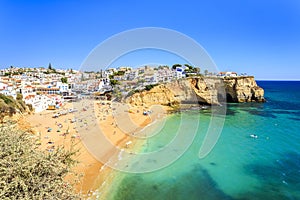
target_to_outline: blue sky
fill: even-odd
[[[64,1],[54,0],[50,1],[36,0],[0,0],[0,69],[12,65],[19,67],[31,66],[36,67],[42,66],[47,67],[50,61],[55,68],[69,68],[78,69],[91,50],[106,39],[117,33],[131,29],[145,27],[161,27],[176,30],[192,38],[205,48],[220,70],[243,72],[255,75],[257,79],[300,79],[300,0],[285,0],[263,1],[253,0],[199,1],[153,0],[137,1],[133,0],[121,1],[113,0],[109,1],[71,0]],[[132,62],[132,66],[148,63],[158,63],[173,64],[169,57],[157,56],[161,59],[151,60],[150,55],[144,60],[140,57]]]

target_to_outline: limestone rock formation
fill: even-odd
[[[224,103],[225,101],[230,102],[264,102],[264,90],[257,85],[253,77],[229,77],[223,78],[205,77],[197,77],[179,80],[169,83],[163,84],[156,86],[149,91],[144,91],[134,94],[125,100],[127,101],[125,102],[136,105],[152,105],[156,104],[172,106],[176,106],[200,104],[217,105]]]
[[[179,102],[176,101],[174,97],[176,97],[175,96],[172,90],[165,85],[160,85],[153,88],[149,91],[145,91],[137,93],[134,94],[127,99],[126,100],[128,103],[138,105],[154,105],[152,104],[166,105],[170,106],[174,104],[178,104]]]
[[[257,84],[253,76],[249,76],[247,77],[235,77],[225,78],[224,81],[227,97],[227,102],[263,102],[265,101],[264,96],[264,90],[260,87]]]

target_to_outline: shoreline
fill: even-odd
[[[117,170],[111,169],[112,171],[105,180],[105,183],[103,184],[99,187],[99,191],[96,191],[95,197],[96,195],[97,199],[101,200],[105,200],[109,197],[114,197],[112,196],[111,196],[118,188],[120,184],[121,184],[127,173],[131,173],[129,172],[124,172]],[[163,117],[157,117],[159,118],[154,117],[152,121],[148,122],[144,122],[140,130],[137,130],[140,132],[161,120],[166,119],[166,118],[170,113],[170,108],[166,106],[163,107],[165,113]],[[143,149],[146,142],[146,140],[134,139],[136,140],[131,140],[133,141],[131,150],[134,150],[131,152],[137,153],[141,153]],[[111,186],[113,183],[114,187],[112,188]],[[163,113],[159,113],[157,114],[161,114]]]
[[[103,186],[109,186],[111,182],[112,182],[117,171],[104,164],[95,158],[86,148],[80,130],[80,126],[86,127],[88,129],[96,125],[100,127],[107,139],[114,145],[127,150],[134,150],[137,142],[135,138],[131,137],[130,133],[119,128],[123,122],[116,123],[120,118],[113,116],[113,111],[112,102],[106,101],[92,101],[89,108],[94,111],[95,116],[91,116],[93,120],[77,122],[72,122],[77,113],[68,113],[57,118],[51,118],[54,114],[64,110],[72,109],[74,107],[73,103],[66,103],[61,109],[53,111],[46,110],[46,111],[25,116],[23,122],[19,121],[18,124],[22,123],[20,127],[24,130],[31,130],[39,139],[41,149],[50,151],[59,145],[70,148],[75,144],[75,148],[80,150],[75,159],[79,162],[72,170],[74,172],[82,175],[79,182],[75,186],[75,190],[79,193],[83,194],[86,199],[100,192],[100,194],[105,194],[107,189]],[[118,109],[118,111],[124,114],[119,116],[127,116],[140,131],[150,124],[155,123],[156,117],[165,115],[169,109],[165,107],[158,111],[161,113],[153,112],[153,115],[143,115],[143,110],[151,108],[146,106],[131,106],[128,110],[122,109]],[[73,180],[75,176],[71,175],[66,177],[66,180]],[[115,151],[110,151],[105,154],[113,154]],[[125,142],[132,141],[129,145]],[[105,191],[99,191],[102,187]],[[116,106],[124,105],[119,103]],[[78,114],[83,114],[78,111]],[[133,131],[138,131],[134,129]]]

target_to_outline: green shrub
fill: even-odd
[[[158,85],[159,84],[149,84],[151,85],[146,85],[145,88],[145,90],[149,91],[150,90],[154,87]]]
[[[0,94],[0,99],[4,100],[5,103],[9,105],[10,104],[12,104],[16,101],[12,98],[14,97],[3,95],[5,94]]]

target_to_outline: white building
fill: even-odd
[[[63,102],[63,98],[60,97],[62,96],[56,95],[28,95],[24,100],[26,104],[31,104],[36,113],[43,111],[47,109],[49,105],[56,105],[61,106]]]
[[[110,82],[108,78],[102,78],[99,83],[98,90],[99,91],[109,90],[107,89],[112,87],[110,87]]]
[[[0,82],[0,93],[5,95],[8,96],[12,96],[15,100],[17,96],[17,95],[16,91],[12,85],[3,83]]]
[[[183,68],[184,67],[176,67],[176,68],[175,72],[176,71],[175,75],[177,79],[184,78],[185,76],[185,72]]]
[[[70,92],[69,91],[69,85],[67,83],[63,83],[59,81],[59,82],[56,83],[56,87],[58,87],[61,94],[66,93]]]
[[[22,95],[24,100],[27,96],[32,95],[30,96],[34,95],[32,96],[36,95],[36,91],[34,86],[33,88],[31,85],[27,85],[25,86],[21,86],[21,89],[20,87],[19,91]]]
[[[237,73],[235,72],[218,72],[220,73],[216,76],[227,77],[237,77]]]
[[[8,85],[4,83],[0,82],[0,90],[7,90]]]
[[[237,73],[235,72],[226,72],[225,76],[233,77],[237,77]]]

